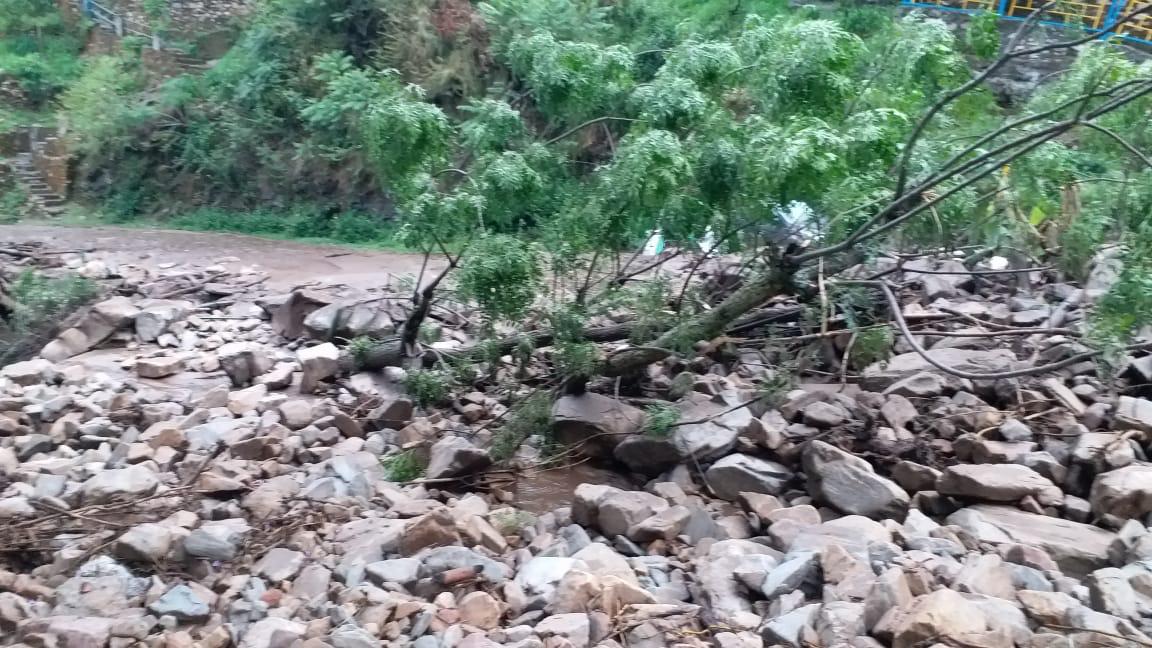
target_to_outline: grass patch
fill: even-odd
[[[451,376],[446,372],[434,370],[409,370],[403,383],[408,394],[418,406],[426,408],[430,406],[445,402],[450,397],[452,382]]]
[[[413,450],[408,450],[386,458],[381,461],[387,480],[394,482],[409,482],[420,478],[424,473],[426,467]]]
[[[551,410],[552,401],[549,392],[537,391],[514,406],[507,416],[506,423],[494,433],[492,444],[488,451],[493,460],[502,461],[511,458],[523,442],[530,436],[538,434],[545,439],[543,451],[554,445],[551,440],[551,425],[552,421]]]
[[[680,421],[681,412],[673,405],[668,403],[651,405],[645,409],[646,416],[644,425],[641,433],[653,438],[664,439],[670,437],[673,426]]]

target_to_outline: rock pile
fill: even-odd
[[[294,339],[308,331],[387,330],[395,316],[346,314],[309,290],[274,298],[235,288],[221,278],[211,293],[160,299],[116,297],[96,305],[38,358],[0,368],[0,633],[7,645],[130,648],[415,648],[978,647],[1152,646],[1152,464],[1147,461],[1152,404],[1137,392],[1114,397],[1085,365],[1037,378],[972,382],[941,372],[897,339],[895,357],[864,370],[859,388],[806,384],[780,394],[771,408],[756,397],[765,362],[663,363],[650,371],[649,381],[675,402],[679,422],[654,433],[644,408],[601,394],[564,395],[553,403],[551,424],[519,448],[519,460],[539,454],[544,438],[635,476],[634,489],[584,482],[563,502],[542,504],[469,489],[491,467],[492,433],[510,403],[479,391],[461,395],[448,408],[423,411],[404,393],[403,371],[344,376],[336,345]],[[1029,328],[1055,311],[1043,301],[980,292],[972,276],[954,283],[924,273],[921,313],[967,313],[966,331],[985,321]],[[922,343],[942,362],[977,372],[1012,368],[1031,361],[982,337],[956,337],[925,329]],[[85,350],[97,344],[123,346],[115,371],[87,367]],[[396,457],[416,457],[425,468],[422,479],[393,480]],[[1041,359],[1065,358],[1075,341],[1035,340]]]

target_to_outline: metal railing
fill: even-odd
[[[126,19],[115,11],[93,0],[80,0],[80,6],[83,14],[93,20],[96,24],[109,30],[119,37],[130,35],[138,36],[147,39],[151,44],[152,48],[158,50],[163,49],[163,42],[159,34],[149,31],[149,27]]]
[[[1152,11],[1148,11],[1112,29],[1105,29],[1124,16],[1152,5],[1152,0],[1063,0],[1046,10],[1044,19],[1036,21],[1040,24],[1064,28],[1076,29],[1099,34],[1102,38],[1117,37],[1123,40],[1152,46]],[[1047,3],[1043,0],[900,0],[904,6],[924,7],[972,14],[986,12],[994,13],[1006,20],[1023,21]]]

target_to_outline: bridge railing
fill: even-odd
[[[1046,10],[1044,17],[1037,23],[1056,27],[1076,29],[1100,34],[1101,38],[1118,37],[1127,41],[1152,45],[1152,11],[1148,11],[1112,29],[1105,29],[1125,15],[1152,5],[1152,0],[1062,0]],[[1006,20],[1023,21],[1046,4],[1046,0],[901,0],[904,6],[922,7],[973,14],[991,11]]]

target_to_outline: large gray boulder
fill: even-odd
[[[705,472],[706,482],[716,496],[729,501],[738,501],[740,492],[748,492],[775,495],[780,493],[788,481],[792,479],[793,473],[786,467],[778,463],[743,454],[733,454],[718,460]]]
[[[582,453],[588,456],[610,457],[615,447],[630,435],[638,433],[644,423],[645,414],[637,408],[609,397],[593,393],[586,393],[578,396],[572,395],[563,396],[554,403],[552,411],[553,423],[553,436],[558,443],[565,446],[580,445]]]
[[[1022,364],[1010,350],[1002,349],[983,351],[945,348],[928,350],[927,355],[937,362],[961,371],[983,374],[1007,371],[1019,368]],[[894,356],[887,361],[871,365],[864,370],[861,386],[864,390],[882,392],[903,378],[923,372],[937,373],[941,371],[918,353],[912,352]]]
[[[901,521],[907,513],[910,500],[908,494],[894,482],[877,474],[868,462],[822,441],[814,440],[809,443],[803,461],[809,492],[818,502],[825,503],[846,514],[861,515],[876,519],[893,518]]]

